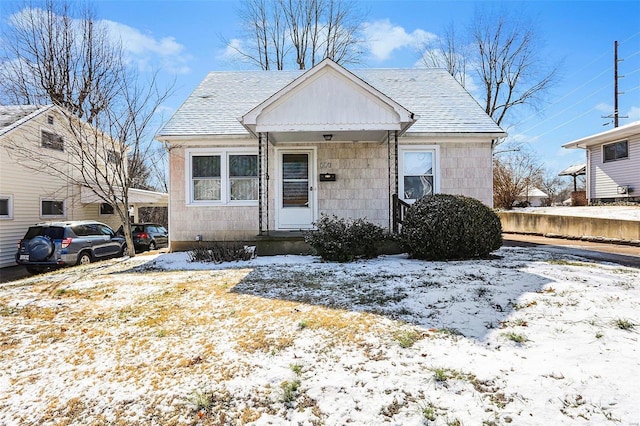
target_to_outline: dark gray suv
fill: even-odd
[[[26,266],[29,273],[39,273],[47,270],[69,265],[86,264],[96,260],[114,257],[125,256],[129,254],[124,237],[116,235],[112,229],[103,223],[92,221],[70,221],[66,222],[52,222],[42,223],[29,227],[24,237],[19,243],[18,251],[16,255],[16,263]]]

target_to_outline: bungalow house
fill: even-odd
[[[564,144],[563,148],[574,149],[578,148],[586,150],[587,159],[586,164],[586,195],[588,202],[610,202],[623,200],[640,202],[640,120],[632,123]]]
[[[492,142],[507,135],[444,69],[364,69],[350,71],[327,58],[308,71],[259,71],[211,72],[155,136],[169,147],[170,177],[169,227],[172,251],[189,248],[197,241],[254,241],[261,236],[286,234],[290,231],[310,229],[322,213],[341,217],[366,218],[390,230],[394,229],[394,213],[401,201],[410,202],[427,194],[440,193],[465,194],[492,206]]]
[[[52,105],[42,106],[27,105],[23,106],[0,106],[0,268],[15,265],[15,256],[18,240],[22,238],[29,226],[39,222],[77,220],[97,220],[107,224],[116,229],[120,226],[121,222],[111,205],[104,203],[90,190],[71,183],[68,180],[45,171],[35,171],[16,159],[15,151],[19,150],[42,153],[47,159],[51,159],[50,168],[60,167],[73,170],[70,162],[75,161],[64,143],[72,137],[67,114],[63,109]],[[135,216],[139,207],[150,205],[168,205],[168,195],[149,191],[131,190],[129,196],[131,212]]]

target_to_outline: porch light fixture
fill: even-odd
[[[332,140],[332,136],[334,135],[330,134],[324,134],[323,137],[325,141],[330,141]]]

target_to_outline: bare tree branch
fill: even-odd
[[[364,16],[358,12],[354,2],[347,0],[242,0],[240,11],[240,16],[244,23],[246,42],[242,47],[225,40],[227,47],[237,52],[241,60],[266,70],[273,69],[281,70],[292,65],[299,69],[306,69],[309,65],[313,66],[324,58],[330,58],[339,63],[355,63],[362,54],[360,47],[362,41],[358,36]]]

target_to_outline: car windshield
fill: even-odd
[[[28,240],[34,238],[38,236],[46,236],[54,240],[60,240],[64,238],[64,228],[60,227],[52,226],[48,227],[38,226],[34,226],[29,228],[24,238]]]

